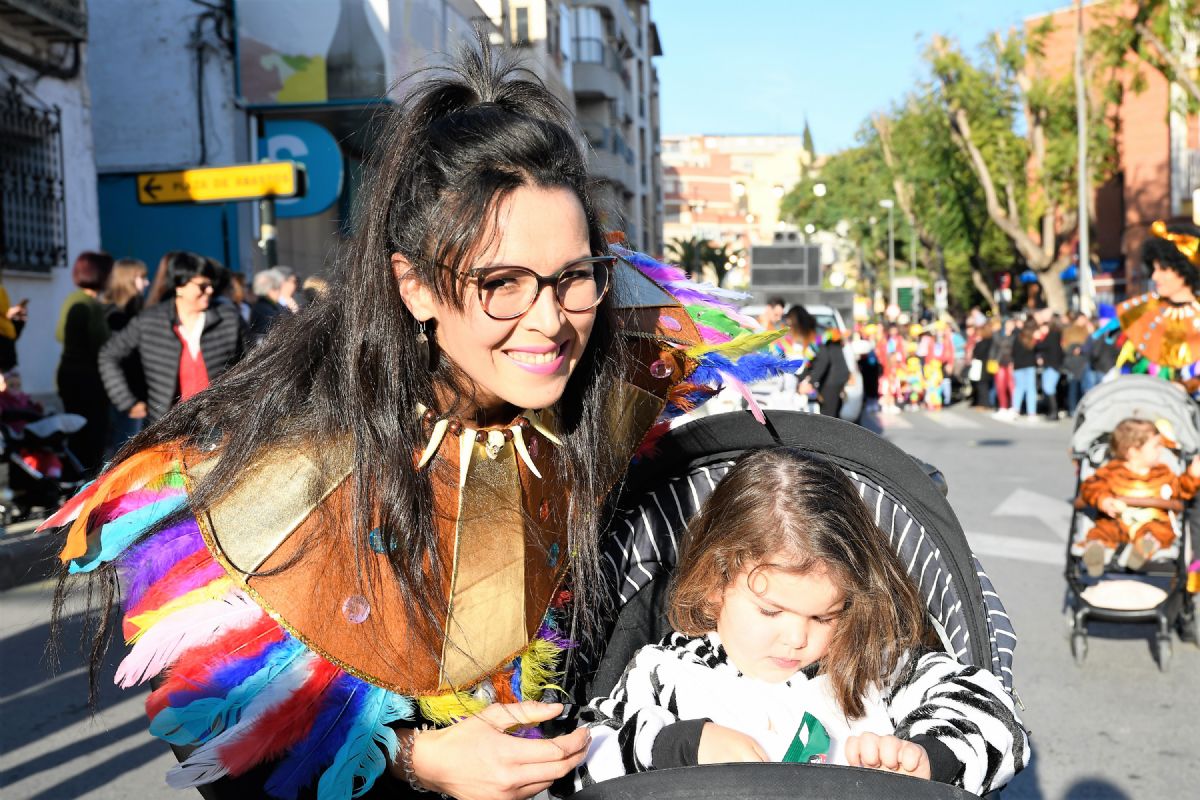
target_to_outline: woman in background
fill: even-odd
[[[57,387],[65,412],[79,414],[87,420],[85,427],[69,437],[69,446],[87,474],[99,469],[108,435],[109,405],[98,369],[98,353],[109,337],[109,329],[99,296],[107,284],[114,262],[109,254],[86,251],[77,257],[72,270],[72,278],[78,289],[67,296],[62,306],[56,331],[56,338],[62,345],[62,353],[57,372]]]

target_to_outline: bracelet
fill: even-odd
[[[431,729],[429,724],[411,728],[410,736],[399,736],[399,764],[405,781],[415,790],[419,792],[432,792],[432,790],[424,786],[417,776],[413,767],[413,750],[416,738],[419,734]]]

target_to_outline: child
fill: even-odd
[[[1176,536],[1171,516],[1166,509],[1139,505],[1136,498],[1154,501],[1191,499],[1200,487],[1200,456],[1194,458],[1184,475],[1177,475],[1161,460],[1163,439],[1154,422],[1131,418],[1119,423],[1112,433],[1109,448],[1112,457],[1080,486],[1080,497],[1083,502],[1098,509],[1102,514],[1085,536],[1086,545],[1082,557],[1089,576],[1096,577],[1102,574],[1105,562],[1120,545],[1129,545],[1127,568],[1137,570],[1160,549],[1171,545]]]
[[[737,462],[692,521],[669,601],[669,618],[676,632],[637,653],[610,696],[594,699],[580,714],[593,736],[588,756],[576,775],[577,787],[633,772],[677,766],[738,761],[803,761],[875,768],[950,783],[980,795],[1006,784],[1028,761],[1027,736],[1000,681],[988,671],[961,665],[950,655],[921,648],[927,630],[924,603],[884,534],[878,529],[850,480],[833,464],[788,448],[755,451]]]

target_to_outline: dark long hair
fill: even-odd
[[[689,526],[667,609],[672,627],[691,636],[715,631],[720,608],[713,600],[746,569],[778,569],[805,575],[823,569],[843,592],[847,602],[820,670],[829,676],[834,696],[848,719],[864,714],[863,696],[872,685],[882,688],[904,656],[921,644],[926,630],[926,610],[916,587],[847,476],[831,462],[793,448],[779,447],[754,451],[740,459],[718,485]]]
[[[378,526],[414,630],[429,648],[438,648],[439,612],[444,613],[434,499],[429,470],[416,471],[413,456],[426,443],[416,404],[439,408],[439,397],[470,398],[473,387],[445,357],[431,370],[414,345],[419,326],[403,304],[390,257],[400,252],[443,302],[462,305],[462,288],[444,266],[457,269],[480,248],[503,198],[521,186],[568,188],[583,205],[593,252],[606,253],[605,237],[589,196],[589,178],[571,113],[526,70],[498,60],[481,37],[448,72],[429,77],[397,108],[384,111],[377,123],[383,132],[367,174],[372,177],[357,206],[354,234],[332,273],[331,290],[340,302],[314,304],[303,313],[282,319],[251,354],[208,389],[176,407],[122,448],[118,461],[151,446],[172,443],[198,448],[219,444],[218,464],[190,493],[191,513],[203,513],[270,447],[342,443],[353,448],[356,542]],[[556,408],[564,446],[554,449],[552,474],[561,476],[569,496],[568,530],[575,612],[586,632],[599,605],[598,504],[628,462],[606,446],[605,391],[620,380],[630,356],[619,338],[611,292],[599,309],[588,346]],[[110,598],[116,590],[116,570],[110,563],[96,571]],[[95,672],[109,625],[101,623],[91,661]]]

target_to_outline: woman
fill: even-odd
[[[1063,372],[1067,379],[1067,416],[1073,416],[1077,405],[1083,394],[1085,377],[1089,367],[1089,355],[1088,344],[1093,330],[1089,319],[1085,314],[1078,314],[1062,334],[1063,364]]]
[[[98,354],[109,337],[109,330],[99,295],[106,285],[113,266],[113,258],[106,253],[84,252],[77,257],[72,270],[72,278],[78,289],[67,296],[61,309],[55,338],[62,344],[62,353],[57,372],[57,386],[65,412],[79,414],[87,420],[85,427],[70,436],[69,445],[87,474],[100,467],[108,435],[109,407],[97,364]]]
[[[1036,346],[1037,359],[1042,368],[1041,379],[1041,389],[1047,400],[1047,419],[1056,421],[1059,417],[1059,409],[1058,396],[1060,379],[1063,367],[1062,329],[1057,316],[1052,316],[1043,328],[1041,337]]]
[[[24,299],[15,304],[11,304],[10,299],[2,282],[0,282],[0,373],[7,372],[17,366],[18,360],[16,348],[16,342],[25,326],[27,319],[27,307],[28,301]]]
[[[161,417],[174,405],[200,392],[241,358],[246,346],[244,328],[237,310],[229,305],[211,305],[214,280],[217,276],[215,263],[194,253],[175,251],[164,255],[162,285],[173,292],[173,297],[154,304],[133,318],[100,351],[98,360],[105,390],[114,407],[128,418],[152,423]],[[144,388],[131,381],[123,365],[131,360],[140,365],[144,378]]]
[[[1012,318],[1002,321],[997,319],[992,322],[993,340],[991,361],[985,363],[985,370],[991,372],[994,364],[995,371],[993,377],[997,411],[996,416],[1000,418],[1013,418],[1016,413],[1012,402],[1015,385],[1014,381],[1012,357],[1017,322]]]
[[[1012,406],[1014,413],[1019,416],[1024,402],[1026,417],[1031,420],[1036,420],[1038,401],[1036,339],[1039,327],[1035,320],[1028,318],[1013,338],[1012,353],[1012,363],[1014,383],[1014,392]]]
[[[105,316],[110,332],[116,333],[124,329],[145,305],[145,292],[149,285],[146,263],[138,259],[122,258],[115,262],[105,294]],[[106,460],[110,459],[125,442],[143,428],[144,419],[132,419],[128,414],[110,406],[109,435],[105,455]],[[146,397],[145,375],[136,354],[132,354],[121,361],[121,368],[132,393],[137,397]]]
[[[331,287],[340,299],[280,320],[263,342],[213,387],[172,410],[128,445],[115,468],[46,524],[71,526],[61,559],[104,583],[124,575],[127,633],[140,637],[117,675],[128,686],[172,666],[148,701],[152,731],[176,745],[196,748],[167,779],[176,787],[212,785],[215,796],[396,796],[412,786],[467,798],[529,798],[574,767],[587,750],[586,730],[538,741],[505,734],[559,716],[562,705],[540,702],[555,682],[557,654],[587,632],[599,605],[598,506],[673,391],[691,397],[705,388],[682,381],[706,364],[702,352],[678,349],[700,338],[685,310],[632,268],[611,256],[587,190],[590,183],[570,114],[545,88],[494,62],[484,41],[453,76],[429,81],[414,91],[385,128],[348,255],[337,265]],[[155,487],[159,499],[115,519],[96,511],[137,493],[140,486]],[[112,533],[113,526],[138,513],[124,541]],[[683,273],[647,264],[673,282]],[[198,611],[178,605],[199,596]],[[569,562],[570,592],[560,589]]]
[[[978,327],[977,332],[978,339],[971,350],[971,361],[969,370],[972,383],[972,407],[978,410],[987,410],[990,406],[990,397],[992,389],[992,376],[987,369],[987,365],[993,358],[993,333],[991,323],[986,322]]]

